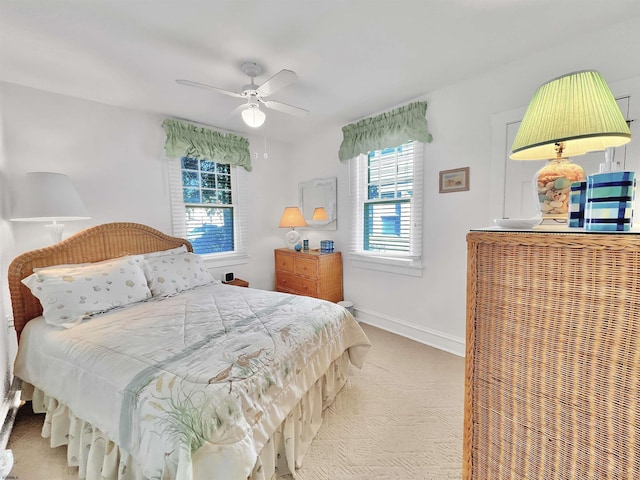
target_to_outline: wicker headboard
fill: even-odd
[[[126,255],[146,253],[174,248],[185,245],[189,251],[193,251],[191,244],[187,240],[169,236],[151,227],[134,223],[109,223],[86,229],[52,246],[24,253],[14,259],[8,268],[8,280],[15,327],[18,337],[28,321],[42,314],[42,307],[39,301],[33,296],[28,288],[21,283],[22,279],[30,275],[34,268],[63,264],[74,264],[101,261]]]

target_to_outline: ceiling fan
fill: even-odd
[[[246,62],[241,65],[242,72],[250,77],[250,84],[243,86],[241,92],[235,92],[188,80],[178,79],[177,83],[183,85],[211,90],[226,95],[245,99],[248,101],[236,108],[234,112],[240,110],[242,118],[248,126],[256,128],[261,126],[267,117],[260,107],[261,106],[299,117],[305,117],[309,112],[302,108],[271,100],[265,100],[265,98],[286,86],[290,85],[298,80],[296,73],[290,70],[284,69],[274,75],[260,86],[255,84],[255,78],[263,72],[262,67],[254,62]]]

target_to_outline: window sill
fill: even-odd
[[[231,254],[203,254],[202,257],[207,268],[220,268],[227,267],[249,263],[249,257],[247,254],[233,253]]]
[[[423,266],[421,259],[406,259],[395,257],[382,257],[370,255],[364,255],[356,253],[350,253],[351,264],[353,267],[411,276],[418,277],[422,277]]]

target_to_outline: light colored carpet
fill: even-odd
[[[296,476],[296,480],[448,480],[461,478],[463,409],[464,359],[367,325],[363,326],[373,345],[361,370],[352,367],[349,381],[334,403],[325,413],[324,423]],[[51,449],[40,434],[43,415],[34,415],[29,406],[20,409],[8,446],[14,452],[15,464],[10,476],[20,480],[50,479],[55,480],[77,480],[77,469],[66,466],[66,447]],[[286,475],[283,480],[294,478]]]

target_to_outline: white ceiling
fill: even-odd
[[[308,109],[312,113],[303,120],[267,109],[266,133],[269,137],[285,141],[331,124],[342,125],[421,96],[442,87],[515,60],[560,41],[640,15],[640,0],[0,0],[0,80],[107,104],[182,118],[242,133],[252,133],[232,111],[243,100],[176,84],[175,79],[182,78],[236,91],[249,81],[239,68],[244,61],[255,61],[264,68],[264,74],[256,79],[258,85],[283,68],[295,70],[300,80],[268,98]]]

